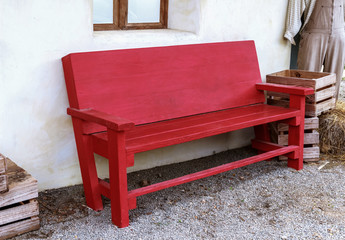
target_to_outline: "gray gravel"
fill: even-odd
[[[110,209],[110,202],[105,199],[105,209],[99,213],[86,208],[81,185],[77,186],[41,192],[39,197],[41,221],[42,225],[40,230],[15,238],[19,239],[237,239],[345,239],[345,169],[343,162],[331,161],[320,169],[327,162],[323,161],[316,163],[305,164],[304,169],[300,171],[296,171],[287,167],[285,162],[275,160],[268,162],[262,162],[214,176],[143,196],[138,198],[138,208],[130,211],[130,227],[119,229],[111,224]],[[242,148],[191,161],[129,174],[130,189],[138,187],[138,183],[144,179],[153,183],[180,176],[184,174],[253,155],[255,153],[249,148]]]

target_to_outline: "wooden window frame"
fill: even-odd
[[[118,30],[144,29],[162,29],[167,28],[168,14],[168,6],[169,0],[160,0],[160,22],[154,23],[128,23],[128,0],[113,0],[113,24],[93,24],[94,31]]]

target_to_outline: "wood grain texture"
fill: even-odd
[[[315,147],[305,147],[303,150],[303,159],[305,162],[318,161],[320,160],[320,150],[318,146],[313,146]],[[287,160],[287,157],[283,156],[281,156],[280,155],[279,160]]]
[[[24,233],[39,229],[40,225],[39,217],[33,217],[26,220],[21,221],[6,225],[2,226],[0,226],[0,240],[4,240]]]
[[[317,117],[312,117],[310,118],[305,118],[305,124],[304,129],[307,130],[318,129],[319,127],[319,118]],[[278,125],[277,131],[280,132],[284,132],[288,131],[288,124],[280,123]]]
[[[0,175],[3,174],[5,174],[7,169],[7,160],[5,156],[4,158],[4,156],[0,154]]]
[[[27,202],[21,202],[20,204],[16,204],[13,206],[8,206],[8,207],[4,209],[0,209],[0,226],[5,224],[12,223],[17,221],[26,219],[30,217],[38,216],[39,214],[39,210],[38,201],[34,199]]]
[[[7,175],[0,175],[0,194],[8,191],[8,179]]]
[[[254,42],[249,40],[241,42],[232,42],[175,46],[82,53],[71,54],[63,58],[63,63],[70,104],[71,108],[84,109],[91,108],[95,110],[128,119],[136,124],[142,124],[236,107],[264,102],[264,94],[256,90],[254,83],[261,83],[261,78]],[[96,128],[91,131],[106,130],[103,128]]]
[[[315,133],[305,133],[304,136],[304,144],[319,144],[319,133],[317,132],[313,132]],[[278,136],[278,144],[285,145],[289,144],[288,143],[288,134],[282,134]]]
[[[16,165],[15,163],[8,159],[8,169],[7,173],[8,179],[8,192],[0,194],[0,207],[2,207],[14,204],[20,202],[36,198],[38,197],[38,191],[37,180],[35,179],[23,169]]]

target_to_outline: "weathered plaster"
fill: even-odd
[[[92,0],[1,0],[0,11],[0,151],[26,169],[38,179],[40,189],[54,188],[81,183],[71,121],[66,114],[68,103],[60,58],[71,52],[156,46],[250,39],[254,39],[256,43],[262,76],[272,72],[288,68],[290,47],[282,38],[287,0],[260,0],[256,1],[242,0],[170,0],[169,30],[114,31],[110,32],[92,32]],[[136,155],[136,165],[128,171],[131,171],[192,159],[247,144],[252,136],[252,129],[246,130],[218,136]],[[103,159],[97,158],[100,176],[107,176],[107,171]]]

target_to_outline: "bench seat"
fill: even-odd
[[[215,112],[202,114],[186,117],[135,126],[134,128],[127,132],[126,141],[126,146],[127,154],[131,155],[136,153],[186,142],[227,132],[266,123],[294,117],[298,116],[299,110],[284,108],[263,104],[256,104],[256,105],[224,110]],[[108,150],[105,148],[107,140],[107,132],[100,132],[92,135],[96,153],[104,157],[108,157]]]

